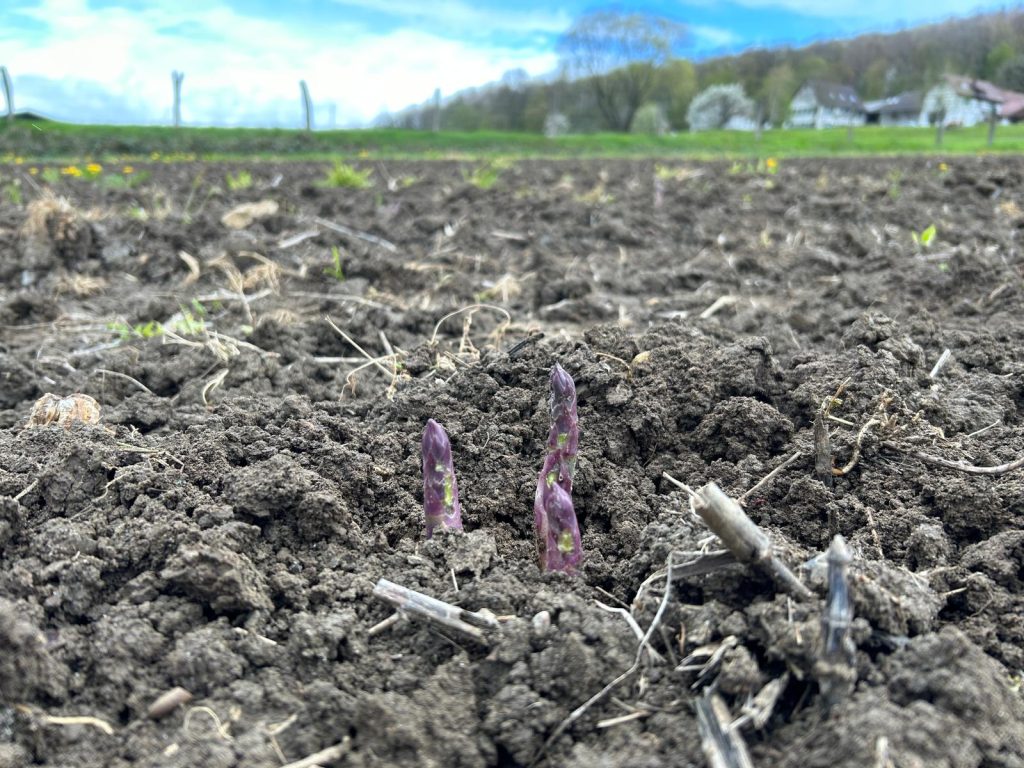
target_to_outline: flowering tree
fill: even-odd
[[[733,117],[751,117],[755,109],[753,102],[745,93],[741,84],[711,86],[700,93],[692,100],[687,112],[687,121],[691,131],[711,130],[724,128]]]

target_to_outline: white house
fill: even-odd
[[[805,127],[822,128],[863,124],[865,119],[864,106],[854,88],[829,82],[813,80],[804,84],[797,92],[791,102],[789,119],[787,123],[788,127]]]
[[[941,118],[945,125],[962,126],[970,126],[986,122],[990,119],[994,109],[999,114],[1002,106],[1012,92],[1007,92],[988,82],[958,75],[946,75],[940,83],[928,91],[924,97],[918,123],[922,125],[937,125]]]
[[[923,97],[921,91],[909,91],[877,100],[864,103],[866,123],[887,126],[915,126],[919,124],[922,110]]]

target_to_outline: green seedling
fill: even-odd
[[[343,282],[345,278],[342,265],[340,249],[336,246],[332,246],[331,250],[332,258],[332,265],[324,268],[324,274],[333,278],[339,282]]]
[[[362,189],[372,185],[371,178],[373,173],[372,169],[361,171],[340,161],[336,161],[332,169],[328,171],[325,177],[321,182],[322,186],[334,188],[343,188]]]
[[[152,320],[145,323],[139,323],[134,325],[130,325],[123,321],[109,322],[107,328],[118,336],[121,341],[127,341],[133,338],[151,339],[163,335],[164,330],[162,324],[157,321]]]
[[[149,179],[150,174],[144,171],[138,172],[130,172],[132,173],[116,174],[106,174],[101,178],[100,183],[105,187],[109,189],[131,189],[140,185]]]
[[[930,247],[934,241],[937,233],[934,223],[919,233],[912,231],[912,237],[914,241],[918,246],[926,248]]]
[[[61,179],[61,174],[58,168],[54,167],[47,167],[39,174],[43,181],[50,185],[56,185]]]
[[[183,306],[179,306],[179,315],[174,318],[171,324],[171,330],[183,336],[195,336],[204,334],[206,331],[204,317],[206,313],[205,308],[197,300],[193,300],[193,307],[195,311]]]
[[[253,179],[251,174],[246,170],[241,170],[236,174],[226,173],[225,181],[229,190],[234,191],[239,191],[249,189],[253,184]]]
[[[511,161],[500,159],[496,159],[476,166],[468,175],[464,174],[464,177],[467,182],[480,189],[487,190],[493,187],[501,177],[502,173],[512,166]]]
[[[107,328],[114,333],[123,341],[139,338],[146,340],[163,336],[168,330],[181,336],[199,336],[206,333],[205,317],[207,313],[206,307],[197,299],[193,299],[189,307],[179,304],[179,312],[165,324],[155,320],[137,323],[133,325],[121,320],[108,323]]]
[[[893,170],[888,173],[889,186],[887,192],[888,196],[893,200],[898,199],[901,193],[901,189],[900,185],[903,175],[901,171],[897,170]]]
[[[19,181],[13,181],[4,185],[3,190],[3,194],[7,201],[13,205],[18,206],[22,205],[23,201],[23,197]]]
[[[655,178],[665,181],[674,179],[676,175],[676,170],[667,166],[656,164],[655,169]]]

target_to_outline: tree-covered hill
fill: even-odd
[[[806,79],[823,79],[854,86],[865,101],[932,85],[946,72],[986,79],[1009,88],[1024,89],[1024,9],[1019,8],[961,18],[890,33],[863,35],[848,39],[817,42],[800,48],[757,49],[696,62],[677,58],[658,68],[649,100],[661,105],[673,129],[686,129],[686,108],[697,93],[710,85],[740,83],[774,124],[784,121],[790,98]],[[530,80],[521,72],[510,72],[499,82],[456,94],[441,103],[440,128],[448,130],[501,130],[541,132],[549,113],[565,114],[573,131],[611,130],[595,102],[593,84],[587,78]],[[429,129],[435,122],[433,101],[381,118],[381,125]]]

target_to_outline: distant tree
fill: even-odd
[[[860,78],[859,92],[862,99],[878,99],[891,94],[887,93],[892,71],[889,62],[884,58],[876,58],[864,70]]]
[[[698,90],[696,70],[691,62],[681,59],[675,59],[657,70],[654,87],[651,93],[651,100],[663,105],[666,117],[671,127],[682,130],[686,125],[686,111],[690,102]]]
[[[830,79],[833,75],[832,70],[832,66],[826,59],[819,55],[813,54],[801,57],[797,69],[797,74],[798,78],[801,82],[813,79]]]
[[[558,48],[569,74],[587,78],[594,95],[597,106],[609,128],[619,131],[627,131],[636,112],[648,98],[654,85],[656,69],[667,61],[684,39],[685,27],[668,19],[638,13],[626,14],[613,11],[597,11],[581,16],[559,40]]]
[[[1012,90],[1024,92],[1024,55],[1017,55],[1003,63],[999,69],[995,79],[998,84],[1004,87]]]
[[[516,131],[523,130],[525,125],[525,111],[527,106],[529,78],[527,72],[522,69],[513,69],[504,73],[499,84],[490,95],[491,108],[487,111],[490,113],[489,128],[507,131]]]
[[[524,130],[534,133],[543,133],[546,119],[548,114],[555,111],[550,106],[553,99],[547,88],[538,84],[528,88],[523,118],[524,122]]]
[[[800,84],[792,67],[787,62],[771,68],[765,75],[762,86],[760,100],[764,107],[764,115],[771,124],[781,126],[788,116],[790,102]]]
[[[658,136],[663,135],[668,131],[670,126],[663,107],[656,103],[648,103],[641,106],[635,114],[629,131],[635,134],[654,135]]]
[[[748,117],[753,115],[755,106],[753,102],[745,93],[740,84],[711,86],[700,93],[693,99],[688,110],[687,119],[691,131],[711,130],[724,128],[732,117]]]
[[[738,82],[738,62],[736,57],[724,57],[703,62],[698,69],[698,83],[701,88],[706,88],[715,85],[723,85]]]
[[[465,97],[456,97],[447,104],[444,110],[444,117],[443,122],[446,129],[463,132],[480,130],[482,126],[484,117],[483,110],[472,104]]]
[[[1009,41],[1003,41],[993,47],[986,55],[984,77],[995,79],[999,78],[1004,67],[1017,56],[1014,46]]]

